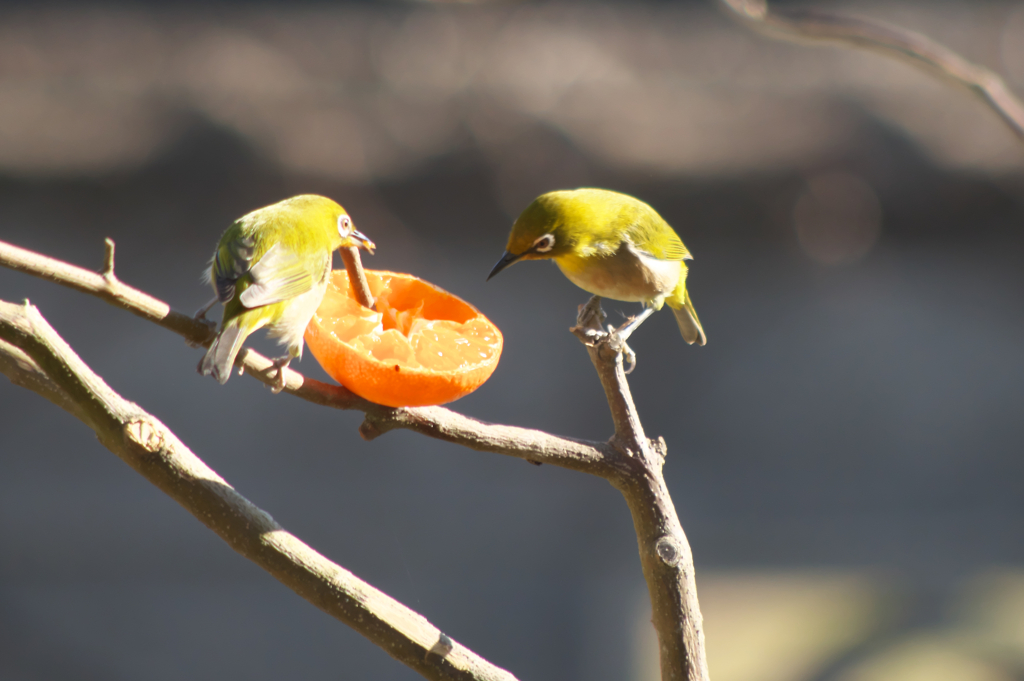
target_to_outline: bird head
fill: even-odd
[[[331,199],[316,195],[299,195],[269,208],[278,208],[286,210],[293,215],[295,223],[307,225],[323,233],[332,245],[332,250],[344,247],[358,247],[373,253],[375,246],[372,241],[356,229],[352,220],[343,207]]]
[[[505,252],[489,274],[488,280],[504,269],[520,260],[545,259],[555,258],[572,252],[575,242],[572,229],[575,222],[569,212],[572,204],[571,191],[554,191],[540,196],[529,205],[517,219],[513,225]]]
[[[340,247],[357,247],[366,250],[372,254],[375,249],[375,244],[367,237],[355,228],[354,224],[346,212],[342,209],[336,219],[337,229],[342,241]]]

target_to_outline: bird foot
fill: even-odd
[[[196,312],[193,317],[197,321],[202,323],[207,327],[208,331],[207,338],[211,337],[216,330],[216,323],[206,318],[206,313],[219,301],[216,297],[198,310]],[[193,348],[201,347],[206,342],[197,342],[192,340],[186,339],[186,345]]]
[[[633,371],[636,365],[636,355],[626,342],[628,337],[653,310],[649,308],[617,328],[611,325],[603,326],[607,318],[601,307],[601,298],[595,295],[589,301],[578,308],[577,325],[570,330],[585,342],[592,345],[606,342],[609,348],[618,353],[622,354],[624,361],[628,366],[624,373],[628,374]]]
[[[582,329],[595,329],[600,330],[607,317],[601,307],[601,298],[595,295],[590,298],[588,302],[578,307],[577,326]]]
[[[610,334],[613,347],[620,346],[624,361],[629,364],[625,372],[628,376],[635,368],[636,364],[636,353],[627,345],[627,340],[630,336],[639,326],[642,322],[654,312],[654,308],[650,307],[646,307],[641,313],[629,319],[622,325],[616,329],[609,325],[608,329]]]
[[[292,355],[287,355],[274,360],[270,370],[276,369],[277,374],[274,383],[269,386],[273,394],[278,394],[283,390],[286,384],[284,371],[292,359]]]
[[[607,326],[609,340],[609,344],[613,347],[620,346],[620,351],[627,366],[624,373],[628,375],[635,369],[636,363],[636,354],[627,343],[621,332],[628,324],[628,323],[617,329],[611,325]]]

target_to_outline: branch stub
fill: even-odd
[[[671,567],[676,567],[682,559],[684,554],[682,547],[676,538],[669,536],[663,536],[656,543],[655,549],[660,559],[667,565]]]

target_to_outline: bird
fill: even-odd
[[[666,304],[672,309],[684,340],[689,344],[706,345],[706,336],[686,289],[687,263],[692,256],[671,226],[647,203],[626,194],[599,188],[549,191],[535,199],[513,223],[505,251],[488,276],[488,280],[511,265],[522,260],[552,259],[568,280],[595,296],[587,306],[596,308],[600,298],[643,303],[646,309],[615,331],[623,341],[652,313]]]
[[[212,375],[221,384],[227,383],[236,357],[249,334],[263,327],[287,349],[287,354],[273,361],[278,373],[272,389],[275,393],[284,388],[284,370],[293,358],[302,358],[304,332],[325,294],[331,269],[333,251],[343,247],[360,247],[372,253],[375,246],[367,237],[356,229],[348,213],[335,201],[319,195],[299,195],[253,211],[236,220],[222,235],[204,277],[209,280],[216,296],[195,314],[197,319],[204,319],[206,312],[218,302],[225,305],[220,329],[197,368],[201,375]]]

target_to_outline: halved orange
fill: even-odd
[[[408,274],[369,270],[365,272],[378,312],[363,307],[354,299],[346,270],[334,270],[326,294],[305,332],[305,339],[313,355],[329,375],[354,393],[375,403],[395,407],[436,405],[453,401],[473,391],[488,379],[498,364],[503,341],[500,331],[474,307],[442,289]]]

